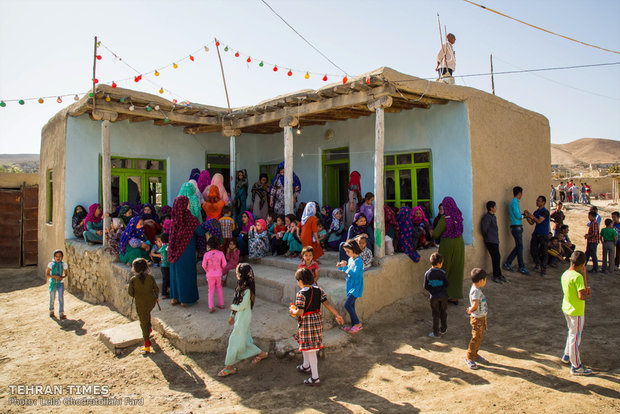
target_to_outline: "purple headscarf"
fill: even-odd
[[[210,174],[208,170],[205,170],[201,172],[197,181],[198,190],[202,193],[203,193],[206,188],[211,184],[211,178]]]
[[[362,213],[359,212],[355,214],[352,225],[351,226],[349,231],[349,235],[351,238],[356,236],[360,234],[365,234],[367,229],[368,224],[366,224],[362,226],[357,224],[357,221],[362,217],[366,219],[366,216]]]
[[[164,205],[161,210],[162,216],[166,216],[170,215],[171,211],[171,207],[167,205]]]
[[[424,223],[430,224],[427,219],[425,215],[423,207],[417,206],[413,208],[412,217],[412,221],[414,225],[421,225],[419,224],[426,222]],[[421,217],[416,217],[416,213],[418,210],[422,213]]]
[[[248,224],[242,226],[242,232],[246,232],[247,233],[252,225],[254,225],[254,218],[253,214],[249,211],[245,211],[244,214],[246,214],[248,217]]]
[[[197,181],[200,175],[200,169],[196,168],[193,169],[192,169],[189,177],[189,181],[190,180],[194,179],[193,180]]]
[[[446,230],[442,233],[441,237],[453,238],[457,238],[461,236],[463,232],[463,219],[462,214],[460,210],[457,206],[453,198],[448,196],[443,199],[442,204],[445,212]]]
[[[153,220],[157,223],[161,223],[159,217],[156,212],[155,207],[150,203],[145,203],[143,206],[141,216],[143,220],[149,220],[147,219]],[[151,211],[151,213],[145,213],[144,210],[145,207],[149,207]]]

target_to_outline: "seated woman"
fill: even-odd
[[[206,214],[207,219],[214,219],[219,220],[222,215],[222,210],[226,203],[221,199],[218,187],[212,185],[209,189],[209,191],[204,203],[202,204],[202,208]]]
[[[74,212],[72,218],[72,226],[75,237],[79,239],[83,238],[83,234],[85,230],[84,224],[84,220],[87,215],[87,213],[84,207],[80,205],[75,207]]]
[[[101,243],[103,242],[103,232],[102,209],[98,203],[94,203],[89,207],[89,211],[87,215],[84,220],[84,228],[85,230],[83,234],[84,240],[90,244]]]
[[[346,240],[346,236],[345,227],[343,220],[343,214],[341,208],[335,208],[332,213],[332,221],[329,230],[328,240],[327,244],[329,249],[334,251],[338,251],[340,244]]]
[[[238,235],[238,245],[240,252],[241,256],[247,256],[249,252],[248,247],[248,233],[250,229],[254,224],[254,219],[253,215],[249,211],[245,211],[242,215],[242,226]]]
[[[253,259],[265,257],[269,253],[270,247],[266,222],[262,219],[259,219],[254,226],[251,226],[248,232],[248,243],[249,257]]]
[[[150,203],[147,203],[143,205],[141,213],[141,217],[145,220],[152,220],[159,224],[160,223],[160,219],[158,215],[154,206]]]
[[[135,259],[140,258],[150,261],[150,255],[149,255],[151,248],[150,242],[147,241],[144,234],[144,222],[141,217],[133,217],[127,227],[122,233],[119,245],[119,259],[130,266]]]
[[[118,256],[119,252],[120,242],[124,227],[120,218],[111,218],[111,226],[106,229],[107,240],[107,244],[106,251],[110,254],[114,256]]]
[[[130,204],[126,202],[121,204],[119,211],[117,215],[122,221],[125,228],[129,223],[130,221],[134,216],[134,212]]]
[[[408,255],[416,263],[420,260],[420,256],[417,252],[418,240],[423,231],[419,226],[414,226],[412,219],[413,215],[411,207],[404,206],[400,208],[397,217],[399,231],[398,244],[400,248],[400,251]]]
[[[321,206],[320,214],[322,221],[323,219],[325,229],[328,230],[331,226],[333,209],[327,204],[322,207]]]
[[[417,249],[430,247],[433,243],[432,238],[432,231],[433,229],[429,222],[426,218],[424,211],[419,205],[413,209],[413,213],[412,222],[414,226],[418,226],[422,232],[418,240],[418,246],[415,247],[419,248]]]

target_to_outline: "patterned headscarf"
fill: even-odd
[[[462,214],[456,203],[453,198],[448,196],[443,199],[442,203],[445,213],[446,229],[442,234],[441,237],[453,238],[457,238],[462,235],[463,231],[463,219]]]
[[[329,228],[329,231],[338,231],[340,227],[341,223],[339,219],[335,216],[339,211],[342,215],[342,210],[341,208],[337,208],[333,210],[332,215],[332,219],[331,224]]]
[[[208,170],[205,170],[201,172],[197,181],[198,190],[202,193],[203,193],[206,188],[211,184],[211,178],[210,174]]]
[[[131,239],[137,239],[144,240],[144,227],[138,228],[137,227],[138,222],[143,219],[138,216],[132,218],[122,234],[119,245],[119,255],[124,255],[128,244]]]
[[[249,289],[251,296],[251,308],[253,308],[255,299],[255,280],[253,270],[249,264],[245,263],[242,263],[238,265],[236,270],[239,272],[239,277],[232,302],[232,303],[237,305],[241,303],[243,299],[243,292]]]
[[[224,177],[219,173],[215,173],[212,178],[210,186],[203,191],[203,195],[205,199],[208,197],[208,192],[212,186],[217,186],[219,190],[219,194],[221,198],[225,203],[226,205],[230,204],[230,199],[228,194],[224,186]]]
[[[242,232],[248,232],[250,227],[253,225],[254,225],[254,218],[253,214],[249,211],[246,210],[243,214],[246,214],[248,218],[248,224],[242,226]]]
[[[181,257],[188,245],[199,223],[196,218],[188,208],[190,202],[188,196],[178,196],[174,201],[172,209],[172,217],[171,230],[169,238],[168,257],[168,262],[175,262]]]
[[[74,210],[74,211],[72,219],[75,220],[77,216],[77,221],[78,223],[84,219],[87,215],[86,209],[81,205],[77,205]],[[81,212],[77,212],[78,207],[82,209],[82,211]]]
[[[101,221],[103,217],[103,211],[97,218],[95,215],[96,210],[101,207],[98,203],[94,203],[89,206],[89,210],[87,215],[84,220],[84,229],[87,230],[87,223],[90,222],[97,223],[101,222]]]
[[[276,175],[273,179],[270,186],[270,193],[277,179],[280,183],[283,187],[284,183],[284,174],[280,174],[280,170],[284,168],[284,162],[283,162],[278,165],[278,169]],[[298,187],[300,192],[301,190],[301,183],[297,175],[293,172],[293,187],[294,189]]]
[[[418,225],[422,223],[430,224],[427,219],[424,212],[423,208],[419,206],[415,206],[412,212],[412,220],[413,224]],[[420,217],[416,217],[416,212],[418,211],[422,212]]]
[[[203,223],[202,226],[204,230],[221,243],[223,242],[223,237],[221,229],[221,225],[217,219],[209,219]]]
[[[160,220],[158,215],[157,215],[155,207],[150,203],[146,203],[143,205],[141,217],[145,220],[149,220],[147,219],[153,220],[157,223],[160,223]],[[151,213],[145,213],[143,209],[147,207],[149,207],[151,211]]]
[[[325,224],[325,229],[329,229],[331,227],[332,217],[332,209],[329,205],[325,204],[322,209],[326,210],[324,215],[321,211],[321,217]]]
[[[200,169],[196,168],[195,168],[193,169],[192,169],[188,180],[193,180],[197,181],[199,177],[201,172]]]
[[[202,222],[201,206],[198,198],[195,193],[195,188],[193,184],[186,182],[182,186],[179,192],[179,196],[184,196],[188,198],[191,214],[200,222]],[[173,208],[174,211],[174,205]]]
[[[399,228],[399,243],[401,251],[409,256],[414,262],[418,262],[420,258],[419,254],[417,252],[412,240],[414,230],[414,226],[412,222],[412,209],[406,205],[400,208],[397,216],[397,220]]]
[[[316,205],[314,202],[311,202],[307,203],[303,211],[303,212],[301,220],[301,225],[303,226],[309,218],[315,216],[316,214]]]
[[[133,211],[130,205],[126,204],[120,208],[120,210],[118,216],[123,222],[126,227],[129,223],[129,221],[133,218]],[[132,216],[130,217],[125,216],[125,215],[128,211],[132,211]]]
[[[171,219],[166,218],[163,223],[162,226],[163,229],[165,233],[170,233],[171,225]]]
[[[398,228],[398,223],[396,219],[396,215],[394,211],[389,205],[385,204],[384,205],[384,211],[385,229],[387,230],[390,226],[394,226],[395,230],[399,229]]]
[[[353,222],[350,228],[351,232],[350,233],[351,237],[354,237],[360,234],[365,234],[367,229],[368,224],[361,226],[356,223],[361,218],[367,219],[363,213],[358,212],[354,216]]]
[[[161,213],[163,218],[171,213],[171,207],[167,205],[164,205],[161,209]]]

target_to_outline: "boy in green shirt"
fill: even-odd
[[[582,337],[583,326],[584,322],[585,300],[590,298],[590,288],[586,284],[586,253],[577,250],[572,255],[570,259],[571,265],[569,269],[562,274],[561,281],[563,295],[562,310],[566,318],[568,329],[568,334],[564,354],[562,358],[562,363],[571,364],[571,374],[576,375],[591,375],[593,371],[583,366],[580,359],[579,348]]]
[[[601,239],[603,246],[603,257],[602,272],[605,273],[613,274],[615,269],[615,256],[616,244],[618,240],[616,231],[613,226],[613,219],[605,219],[605,227],[601,231]]]

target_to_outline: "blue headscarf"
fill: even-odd
[[[129,241],[133,238],[144,240],[144,228],[137,228],[137,224],[142,218],[138,216],[132,218],[126,228],[123,232],[121,236],[119,247],[119,255],[124,255]]]
[[[197,182],[199,178],[201,173],[200,169],[196,168],[194,168],[193,170],[192,168],[190,175],[189,180],[194,180]]]
[[[280,170],[284,168],[284,162],[283,162],[278,165],[277,173],[272,181],[270,188],[270,192],[273,187],[277,179],[278,180],[279,179],[281,185],[283,186],[284,184],[284,175],[280,175]],[[293,172],[293,189],[299,188],[298,192],[299,191],[301,191],[301,183],[297,175]]]

